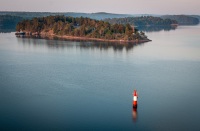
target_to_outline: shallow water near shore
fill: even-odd
[[[200,26],[179,26],[176,30],[153,32],[147,32],[146,35],[153,41],[142,44],[133,45],[129,44],[125,45],[91,42],[51,40],[26,38],[19,38],[15,37],[14,33],[0,33],[0,128],[11,130],[177,130],[200,130],[199,120],[200,122],[200,94],[200,39],[199,35],[200,31]],[[139,97],[137,110],[132,110],[132,94],[134,89],[137,89]]]

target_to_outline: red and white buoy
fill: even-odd
[[[134,90],[133,95],[133,108],[137,108],[137,101],[138,95],[136,90]]]

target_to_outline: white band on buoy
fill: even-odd
[[[133,101],[137,101],[137,96],[134,96],[133,99]]]

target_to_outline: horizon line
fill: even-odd
[[[57,11],[10,11],[12,10],[7,11],[3,11],[1,10],[0,12],[20,12],[35,13],[80,13],[91,14],[104,13],[109,14],[124,15],[199,15],[200,17],[200,14],[186,14],[188,13],[184,14],[183,13],[175,14],[166,14],[168,13],[164,14],[160,14],[146,13],[135,13],[137,14],[131,13],[130,14],[124,13],[114,13],[101,11],[99,12],[89,12],[91,13],[87,12],[77,12],[69,11],[71,12]]]

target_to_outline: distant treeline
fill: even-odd
[[[173,26],[169,25],[170,26],[140,26],[136,27],[141,31],[148,32],[154,32],[157,31],[155,32],[160,31],[167,31],[174,30],[178,27],[177,26]]]
[[[199,24],[199,19],[198,18],[194,18],[199,16],[194,16],[194,17],[190,16],[182,15],[164,15],[166,16],[161,16],[161,18],[165,19],[169,19],[176,20],[177,21],[179,25],[195,25]]]
[[[17,22],[22,20],[23,19],[27,19],[31,20],[32,19],[35,17],[39,17],[54,16],[61,15],[73,17],[85,17],[93,19],[100,20],[106,19],[106,21],[108,21],[112,23],[125,24],[129,23],[129,24],[137,26],[144,26],[149,25],[158,26],[167,26],[171,24],[172,23],[177,23],[172,21],[175,20],[177,21],[179,25],[195,25],[199,23],[200,16],[198,15],[176,15],[160,16],[162,19],[158,18],[160,17],[149,16],[143,17],[138,17],[142,15],[119,14],[107,13],[103,12],[93,13],[86,13],[66,12],[12,12],[0,11],[0,29],[2,32],[2,28],[6,30],[13,31],[14,31],[16,26]],[[168,20],[162,20],[165,19],[166,19],[167,18]],[[174,20],[170,20],[168,19],[172,19]]]
[[[108,18],[118,18],[129,17],[133,15],[125,14],[118,14],[102,12],[92,13],[84,13],[68,12],[13,12],[9,11],[11,12],[0,11],[0,15],[6,15],[19,16],[24,18],[25,19],[31,19],[35,17],[41,17],[52,16],[61,15],[75,17],[87,17],[93,19],[100,20]]]
[[[198,18],[200,22],[200,16],[198,15],[188,15],[195,18]]]
[[[22,20],[24,21],[18,23],[15,30],[19,31],[21,30],[27,32],[37,32],[40,34],[44,33],[48,34],[52,32],[54,34],[62,36],[63,35],[72,36],[85,37],[90,38],[111,39],[122,40],[120,39],[126,40],[130,40],[141,39],[140,34],[137,30],[132,28],[129,23],[125,25],[121,24],[113,24],[113,25],[107,22],[99,20],[95,20],[93,19],[80,17],[74,18],[75,17],[55,16],[48,16],[46,17],[34,18],[30,20]]]
[[[16,24],[20,21],[24,20],[23,19],[23,18],[18,16],[4,15],[0,15],[0,28],[1,30],[5,30],[6,29],[11,31],[15,31]]]
[[[168,26],[172,24],[177,24],[177,21],[169,19],[163,19],[159,17],[147,16],[144,16],[140,17],[132,17],[120,18],[106,19],[104,20],[112,24],[118,23],[116,24],[126,24],[128,23],[135,26]]]

